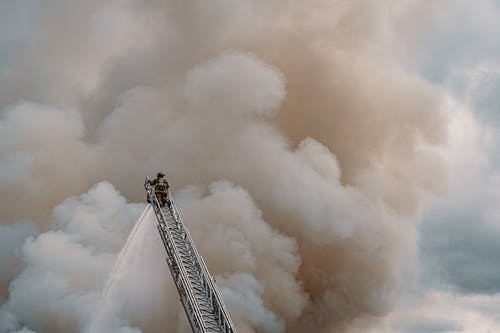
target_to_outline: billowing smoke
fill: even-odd
[[[101,295],[118,254],[145,205],[129,203],[143,201],[142,179],[164,169],[174,189],[185,219],[224,296],[240,332],[334,332],[363,331],[373,318],[387,313],[401,283],[412,268],[415,243],[415,221],[422,203],[444,187],[445,169],[437,150],[446,138],[446,122],[440,91],[405,68],[405,58],[419,46],[411,43],[425,34],[436,2],[407,0],[363,1],[323,0],[288,3],[261,0],[175,1],[92,0],[81,2],[53,0],[31,5],[19,2],[0,5],[1,12],[10,11],[30,21],[25,36],[10,43],[5,63],[0,63],[0,199],[1,239],[8,233],[8,256],[2,250],[0,277],[1,295],[7,295],[0,311],[0,332],[86,332],[101,304]],[[108,318],[101,323],[105,332],[189,332],[150,216],[140,247],[130,261],[127,274],[117,284]]]

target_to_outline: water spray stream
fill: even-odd
[[[140,216],[129,235],[115,262],[115,264],[109,276],[101,296],[100,304],[97,311],[92,317],[87,333],[98,333],[105,332],[104,326],[106,321],[112,321],[116,315],[117,309],[115,306],[114,292],[115,288],[119,282],[126,275],[130,268],[130,265],[133,260],[133,255],[138,253],[138,249],[142,246],[146,230],[144,221],[145,221],[151,207],[149,204]]]

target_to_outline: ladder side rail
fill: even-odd
[[[197,249],[194,245],[194,241],[193,241],[189,231],[185,226],[179,213],[174,201],[172,197],[170,198],[174,213],[174,217],[182,235],[188,246],[189,251],[195,260],[194,261],[195,267],[198,273],[203,277],[203,269],[199,259],[201,257],[197,250]]]
[[[196,332],[206,332],[206,326],[202,314],[196,301],[196,297],[193,292],[189,281],[188,276],[179,253],[169,229],[168,225],[159,205],[156,195],[153,194],[152,188],[150,193],[152,198],[151,200],[157,214],[157,218],[161,221],[161,230],[160,234],[166,248],[168,243],[172,250],[171,254],[174,259],[175,265],[179,271],[177,276],[173,275],[179,294],[192,328]]]
[[[175,245],[170,234],[166,220],[162,213],[157,199],[152,190],[148,189],[149,199],[154,209],[158,222],[158,229],[165,247],[167,251],[169,267],[184,308],[191,326],[194,332],[202,332],[199,324],[201,312],[198,310],[198,319],[196,312],[197,307],[192,305],[190,299],[196,299],[189,296],[189,284],[183,273],[183,265],[178,265],[182,262],[177,254]]]
[[[180,296],[182,301],[184,297],[183,305],[193,331],[198,332],[206,332],[206,326],[204,322],[203,317],[188,279],[187,278],[188,275],[183,264],[172,236],[169,230],[168,225],[159,205],[156,195],[155,195],[151,186],[146,187],[148,193],[149,199],[153,207],[158,220],[159,224],[162,225],[160,234],[166,248],[167,252],[169,251],[168,247],[170,246],[172,251],[170,253],[174,259],[179,270],[178,276],[172,275]]]
[[[179,269],[179,266],[175,260],[176,259],[172,260],[172,257],[167,257],[167,262],[177,290],[182,304],[193,332],[200,331],[199,326],[195,325],[196,320],[194,317],[193,309],[191,303],[185,290],[186,290],[187,281],[183,277]],[[167,243],[168,241],[165,234],[164,230],[161,230],[162,226],[158,223],[158,228],[161,238],[168,252]]]
[[[228,311],[223,301],[223,299],[218,288],[215,284],[210,274],[203,258],[200,256],[204,273],[210,285],[212,292],[211,296],[212,303],[217,305],[218,309],[220,312],[221,322],[224,320],[225,332],[230,333],[234,333],[234,325],[232,321]]]
[[[180,211],[175,203],[173,195],[169,192],[169,199],[171,203],[173,214],[175,219],[177,223],[179,223],[182,230],[186,235],[186,237],[189,241],[189,243],[193,249],[193,251],[198,259],[200,256],[195,246],[192,246],[194,243],[190,234],[189,230],[186,228],[184,223],[180,214]]]
[[[231,333],[235,332],[233,327],[235,327],[231,320],[227,309],[225,306],[217,287],[214,283],[206,265],[202,257],[198,252],[195,246],[192,246],[194,243],[188,229],[184,225],[180,212],[175,202],[173,195],[169,191],[169,199],[171,203],[174,217],[178,221],[190,244],[194,253],[198,260],[198,264],[204,281],[203,282],[207,292],[211,299],[212,304],[215,310],[220,312],[220,322],[224,328],[224,332]]]

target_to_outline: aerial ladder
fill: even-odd
[[[210,274],[203,259],[199,254],[189,232],[183,222],[172,193],[168,191],[168,200],[164,207],[160,206],[158,199],[155,194],[154,186],[146,182],[145,186],[148,201],[152,206],[158,222],[157,227],[167,253],[167,263],[184,309],[191,327],[194,333],[237,333],[214,280]]]

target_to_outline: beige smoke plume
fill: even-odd
[[[11,282],[10,294],[3,308],[4,327],[20,329],[24,325],[41,332],[84,331],[114,257],[138,213],[135,208],[120,218],[119,212],[129,205],[105,182],[79,199],[70,199],[53,211],[65,198],[82,193],[100,180],[108,180],[131,201],[143,201],[143,177],[164,169],[176,191],[185,218],[211,271],[220,277],[218,282],[241,332],[334,332],[355,330],[388,311],[393,298],[412,261],[415,244],[415,217],[426,196],[443,188],[444,168],[435,148],[446,138],[440,92],[404,67],[404,56],[416,47],[407,40],[424,32],[418,17],[437,6],[431,1],[308,1],[303,3],[275,1],[113,1],[91,1],[75,4],[64,1],[47,1],[37,18],[32,38],[11,52],[17,56],[0,79],[0,178],[2,223],[31,220],[46,232],[22,247],[25,269]],[[142,258],[158,259],[158,264],[136,264],[125,284],[133,287],[132,297],[126,295],[116,323],[125,332],[133,326],[145,332],[187,331],[166,270],[157,268],[164,256],[152,231]],[[51,273],[70,284],[48,288],[61,297],[46,301],[54,306],[41,316],[22,291],[23,284]],[[89,268],[100,263],[79,282],[72,283],[81,268],[64,268],[70,258],[61,258],[56,269],[44,263],[43,253],[35,256],[36,249],[50,247],[50,243],[81,250]],[[96,211],[75,220],[72,215],[87,205]],[[114,222],[121,233],[111,232]],[[139,299],[135,305],[125,300]],[[76,220],[88,227],[77,227]],[[89,235],[100,238],[89,242]],[[69,308],[59,301],[68,300]]]

